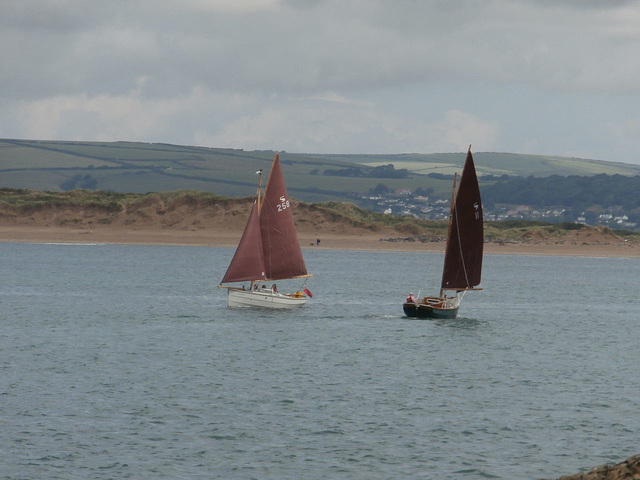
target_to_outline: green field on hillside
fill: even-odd
[[[255,172],[261,168],[268,172],[275,152],[131,142],[100,142],[44,141],[5,139],[0,141],[0,187],[56,191],[83,189],[138,193],[184,190],[196,190],[236,197],[248,196],[255,192],[257,179]],[[329,201],[351,201],[382,183],[391,190],[408,189],[432,189],[434,196],[448,197],[451,186],[449,175],[461,169],[466,153],[374,155],[329,155],[280,152],[290,194],[299,200],[314,202]],[[625,175],[640,175],[640,166],[584,159],[478,152],[474,156],[481,183],[491,184],[494,175],[527,176],[618,174]],[[377,177],[376,169],[390,164],[395,167],[394,176]]]

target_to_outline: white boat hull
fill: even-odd
[[[229,288],[228,291],[227,301],[228,307],[246,307],[276,309],[284,309],[300,307],[307,303],[308,298],[301,294],[298,296],[292,296],[274,292],[271,290],[249,290],[233,289]]]

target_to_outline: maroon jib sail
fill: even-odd
[[[237,282],[266,279],[265,273],[264,258],[262,246],[262,239],[260,229],[257,200],[255,200],[248,221],[234,256],[221,283]]]

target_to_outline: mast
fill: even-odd
[[[260,169],[255,173],[259,175],[259,180],[257,192],[257,205],[258,211],[260,210],[261,206],[261,197],[262,189],[263,173],[262,169]]]

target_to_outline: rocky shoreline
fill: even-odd
[[[594,468],[588,472],[582,472],[578,474],[563,476],[555,480],[640,480],[640,454],[629,458],[623,462],[615,465],[602,465]],[[540,479],[547,480],[549,479]]]

